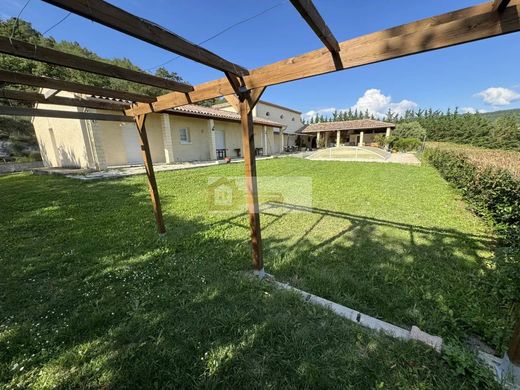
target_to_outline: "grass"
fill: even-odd
[[[241,164],[157,174],[168,232],[164,239],[157,237],[143,175],[115,181],[81,183],[65,178],[21,174],[0,176],[2,211],[0,241],[0,386],[8,388],[91,387],[204,388],[475,388],[482,378],[479,371],[456,365],[457,358],[441,356],[419,343],[397,341],[367,330],[261,282],[243,276],[251,267],[246,215],[208,214],[207,189],[208,176],[239,176],[244,172]],[[384,164],[324,162],[288,158],[258,162],[259,175],[282,176],[310,176],[313,181],[313,209],[294,212],[298,205],[281,209],[277,204],[264,205],[262,220],[266,269],[280,280],[402,326],[419,325],[423,330],[456,340],[473,334],[500,348],[509,328],[509,308],[495,295],[490,294],[494,237],[487,227],[467,210],[454,191],[431,168]]]

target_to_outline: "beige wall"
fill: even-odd
[[[259,102],[253,111],[253,115],[259,117],[268,119],[286,126],[286,130],[289,132],[293,132],[300,128],[303,124],[302,125],[300,114],[289,110],[287,110],[272,106],[262,102]]]
[[[186,117],[180,116],[170,116],[170,125],[172,136],[173,157],[175,162],[194,161],[198,160],[201,161],[210,159],[210,151],[211,135],[208,126],[208,119]],[[188,128],[190,133],[191,143],[187,144],[181,143],[179,130],[182,128]]]
[[[32,120],[39,145],[43,161],[45,166],[54,167],[72,167],[95,168],[94,164],[86,121],[82,120],[55,118],[34,117]],[[52,105],[46,104],[38,104],[37,107],[44,109],[56,109],[64,111],[82,111],[81,108]]]
[[[49,166],[78,167],[104,169],[108,166],[115,166],[141,162],[139,138],[135,124],[104,121],[89,121],[70,119],[40,118],[36,117],[33,121],[45,164]],[[210,119],[171,115],[163,119],[161,114],[149,114],[146,120],[146,126],[152,157],[154,163],[197,161],[210,160],[213,145]],[[235,149],[240,149],[240,155],[243,156],[243,149],[240,123],[213,119],[214,129],[224,131],[227,156],[236,157]],[[281,149],[281,141],[278,129],[254,124],[255,147],[264,149],[264,154],[278,154]],[[189,128],[191,143],[180,143],[180,128]],[[82,109],[63,106],[42,105],[39,107],[73,111]],[[92,112],[120,114],[118,113],[101,110],[88,110]],[[69,93],[64,96],[74,95]],[[131,150],[127,149],[130,144]]]
[[[140,148],[140,142],[136,125],[132,123],[125,123],[105,121],[95,121],[95,125],[99,128],[101,137],[102,146],[105,156],[105,161],[108,166],[126,165],[129,163],[126,147],[125,135],[124,132],[136,132],[127,137],[132,140],[136,148]],[[165,162],[165,157],[160,114],[151,114],[147,116],[145,124],[153,163],[161,163]],[[104,110],[103,113],[108,113]]]

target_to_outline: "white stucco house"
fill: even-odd
[[[294,147],[299,143],[303,147],[310,147],[315,136],[314,134],[305,134],[301,131],[306,127],[301,120],[301,112],[296,110],[266,101],[260,100],[253,109],[253,117],[271,120],[281,124],[283,127],[280,135],[281,149],[283,152],[288,147]],[[232,112],[236,112],[235,108],[228,103],[213,105],[213,108]]]
[[[153,163],[167,163],[214,160],[226,157],[242,157],[242,143],[240,117],[231,106],[225,104],[214,107],[204,107],[197,105],[188,105],[169,110],[165,112],[148,114],[146,121],[146,126]],[[138,135],[135,124],[105,121],[36,117],[32,119],[44,164],[48,167],[85,168],[100,170],[113,166],[135,165],[143,163]],[[258,155],[275,155],[284,152],[284,146],[295,144],[296,131],[303,127],[298,111],[276,105],[260,100],[253,113],[256,151]],[[46,104],[38,104],[38,108],[73,111],[121,114],[117,112]],[[91,99],[95,98],[61,91],[57,96],[76,97]]]

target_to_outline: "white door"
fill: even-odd
[[[216,149],[225,149],[225,136],[224,131],[220,130],[215,130],[215,145]]]
[[[142,154],[138,132],[134,124],[123,124],[121,128],[122,132],[126,155],[128,164],[142,164],[143,162]]]

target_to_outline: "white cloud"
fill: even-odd
[[[463,114],[466,113],[474,114],[478,111],[473,107],[463,107],[462,106],[461,111]]]
[[[356,109],[363,112],[367,111],[377,117],[384,117],[389,109],[391,109],[393,113],[404,114],[406,110],[413,109],[417,107],[416,103],[410,100],[405,99],[398,102],[392,102],[391,96],[382,94],[380,89],[367,89],[363,96],[358,99],[356,103],[352,108],[354,110]]]
[[[520,94],[510,89],[501,87],[492,87],[487,89],[476,94],[478,96],[482,98],[484,102],[494,106],[501,106],[508,105],[513,102],[520,99]]]
[[[362,112],[369,111],[369,113],[379,118],[383,118],[390,108],[394,114],[395,113],[402,115],[409,109],[415,109],[418,105],[413,101],[405,99],[398,102],[392,102],[391,96],[383,95],[379,89],[369,89],[357,100],[356,104],[349,108],[353,110],[357,110]],[[317,110],[311,110],[301,115],[306,120],[318,115],[322,115],[327,116],[331,114],[335,111],[348,111],[349,107],[340,109],[335,107],[326,108]]]
[[[465,114],[466,113],[474,114],[478,112],[479,113],[484,113],[488,111],[484,109],[477,109],[473,107],[463,107],[459,110],[461,110],[461,113]]]
[[[337,109],[334,107],[328,107],[330,108],[326,108],[315,110],[311,110],[307,112],[302,114],[302,118],[305,120],[309,120],[311,118],[316,116],[317,115],[321,115],[328,116],[333,113]]]

